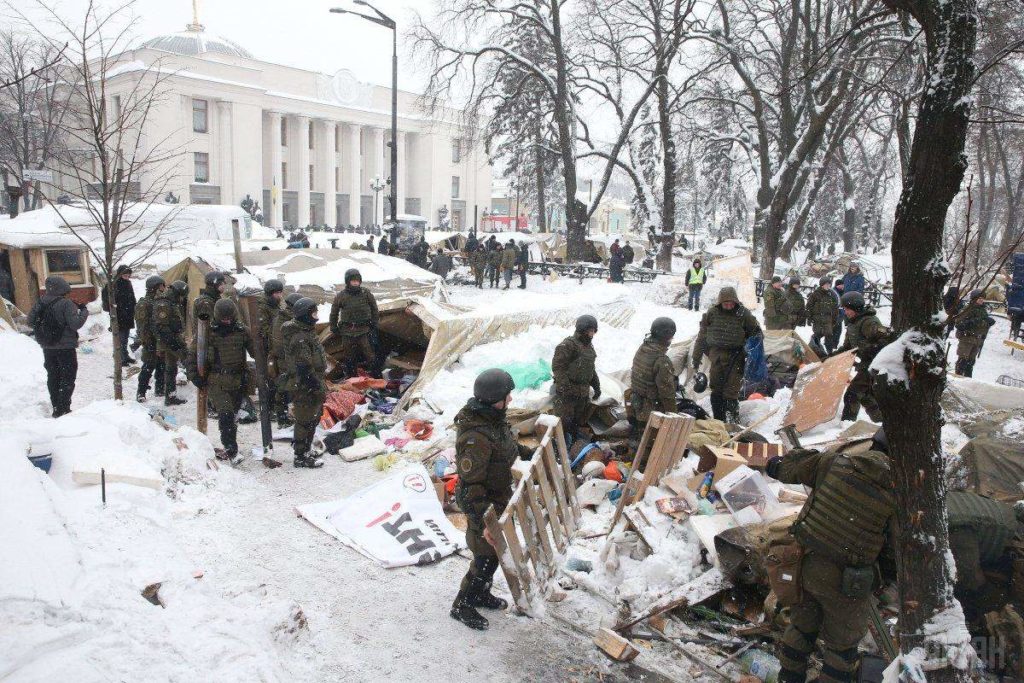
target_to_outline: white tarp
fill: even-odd
[[[422,464],[412,464],[402,468],[395,468],[388,477],[344,499],[300,506],[295,511],[315,526],[348,546],[388,568],[433,563],[466,547],[463,533],[454,527],[445,516],[427,471]]]

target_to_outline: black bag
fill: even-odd
[[[708,414],[704,409],[691,399],[677,395],[676,399],[677,403],[677,412],[688,414],[698,420],[703,420],[708,418]]]
[[[33,329],[34,337],[39,344],[45,346],[55,344],[59,341],[64,331],[64,325],[56,319],[51,310],[54,304],[62,299],[55,299],[41,306],[34,321]]]

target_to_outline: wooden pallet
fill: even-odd
[[[526,469],[519,479],[508,504],[499,517],[492,505],[485,511],[484,522],[493,540],[502,570],[511,591],[516,609],[520,613],[527,613],[534,602],[549,595],[559,560],[578,530],[581,512],[575,494],[575,487],[562,426],[557,417],[541,416],[538,421],[546,430]]]

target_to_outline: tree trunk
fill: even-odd
[[[657,98],[659,135],[661,139],[663,169],[661,227],[661,242],[657,257],[657,265],[660,270],[671,272],[673,250],[675,245],[676,211],[677,163],[673,133],[671,125],[670,100],[671,93],[668,81],[668,66],[660,63],[654,75],[659,79],[655,92]]]
[[[896,212],[892,247],[894,272],[893,325],[901,336],[902,365],[885,364],[874,370],[873,392],[880,405],[891,450],[897,506],[897,559],[900,594],[900,646],[903,656],[920,647],[936,658],[936,639],[924,636],[925,626],[946,610],[960,610],[953,596],[954,572],[949,556],[941,434],[942,418],[939,400],[946,385],[946,350],[942,334],[941,293],[950,273],[943,260],[942,239],[946,213],[961,184],[966,166],[964,151],[969,115],[969,95],[973,79],[977,21],[976,0],[884,0],[891,8],[909,10],[921,25],[927,41],[926,87],[922,94],[902,193]],[[968,681],[970,672],[949,666],[928,672],[928,681]],[[948,644],[941,654],[951,653]]]
[[[540,128],[535,129],[535,160],[537,201],[538,231],[542,233],[547,231],[545,191],[545,153]]]
[[[562,38],[562,27],[560,14],[561,4],[558,0],[549,0],[552,25],[552,50],[556,69],[554,113],[557,127],[565,189],[566,245],[566,262],[581,262],[585,256],[585,214],[588,207],[581,211],[577,197],[577,171],[575,155],[575,124],[573,120],[574,110],[570,102],[570,95],[568,91],[568,66]]]
[[[120,328],[117,317],[116,287],[117,283],[117,277],[110,276],[106,286],[109,305],[110,328],[113,344],[113,364],[114,368],[113,379],[114,399],[119,400],[123,399],[123,366],[124,360],[121,355]]]

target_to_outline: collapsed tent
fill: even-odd
[[[1020,439],[997,436],[982,436],[970,440],[960,452],[960,463],[952,474],[952,479],[960,483],[967,490],[995,500],[1012,503],[1024,498],[1021,484],[1024,480],[1024,444]]]

